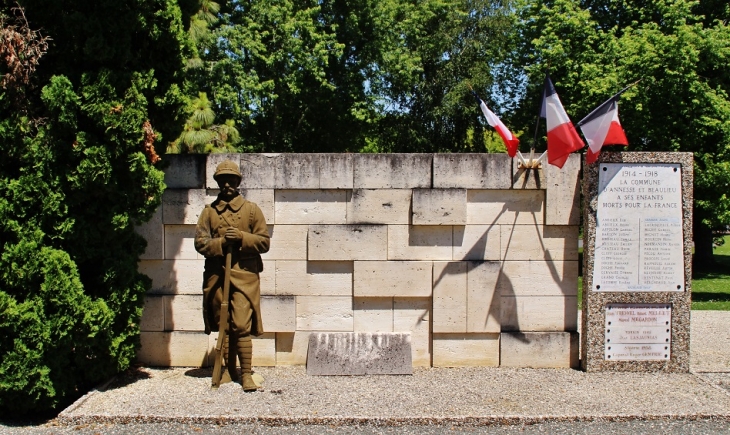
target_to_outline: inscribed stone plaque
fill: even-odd
[[[598,196],[596,212],[596,236],[593,278],[593,291],[631,292],[684,291],[684,262],[683,243],[681,169],[680,164],[651,164],[601,163],[599,170]]]
[[[605,360],[669,360],[671,347],[671,304],[607,304],[605,314],[606,321],[605,328]]]

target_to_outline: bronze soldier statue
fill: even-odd
[[[206,335],[213,331],[219,331],[218,353],[213,378],[213,387],[217,387],[220,382],[220,376],[216,380],[216,369],[220,375],[220,366],[224,360],[231,377],[235,379],[236,355],[240,360],[242,378],[241,382],[244,391],[254,391],[258,388],[252,378],[252,346],[251,335],[258,336],[264,333],[261,315],[259,274],[264,269],[260,254],[269,251],[270,239],[263,214],[258,205],[243,198],[237,189],[241,182],[241,174],[237,165],[228,159],[217,166],[214,177],[221,190],[216,200],[205,207],[197,223],[194,248],[206,258],[203,280],[203,311]],[[228,300],[224,300],[224,294],[229,294]]]

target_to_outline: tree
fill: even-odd
[[[135,355],[144,293],[150,286],[150,279],[137,272],[137,259],[144,249],[144,240],[134,232],[133,226],[148,218],[161,200],[163,173],[153,165],[159,160],[153,146],[162,138],[177,137],[182,126],[185,100],[181,90],[185,60],[191,52],[180,7],[174,0],[73,0],[22,0],[22,9],[9,2],[1,2],[4,35],[14,28],[26,39],[4,40],[5,48],[37,47],[20,69],[19,80],[4,80],[0,94],[0,264],[0,411],[7,413],[42,412],[65,405],[102,380],[128,367]],[[4,74],[16,74],[8,56],[3,56],[0,68]]]
[[[548,65],[567,112],[579,119],[623,86],[641,78],[640,84],[623,95],[620,106],[621,121],[630,143],[629,151],[689,151],[695,154],[694,219],[695,265],[706,265],[712,259],[712,229],[730,224],[730,116],[730,29],[727,24],[727,8],[716,9],[718,19],[709,19],[694,12],[708,9],[712,2],[681,0],[619,1],[597,0],[541,0],[522,3],[512,67],[525,74],[530,82],[521,101],[520,118],[523,125],[534,119],[538,107],[543,78]]]

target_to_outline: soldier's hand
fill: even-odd
[[[243,233],[236,228],[227,228],[225,235],[224,234],[226,244],[240,244],[243,238]]]

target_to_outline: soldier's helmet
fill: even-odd
[[[232,160],[226,160],[218,165],[213,176],[214,180],[218,181],[219,176],[224,175],[234,175],[238,177],[239,182],[241,181],[242,177],[238,166]]]

